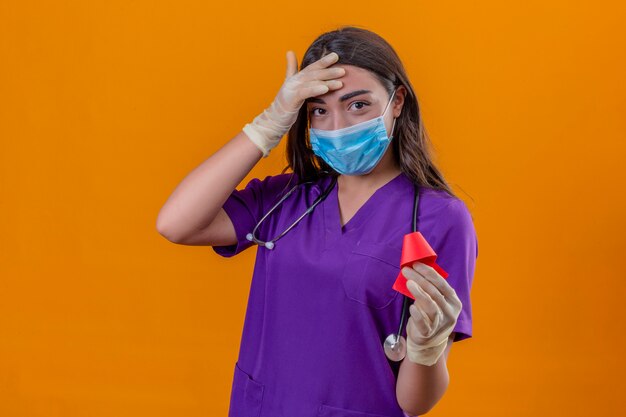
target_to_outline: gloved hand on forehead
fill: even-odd
[[[263,158],[267,157],[271,149],[277,146],[281,139],[289,130],[297,119],[298,113],[306,98],[324,94],[331,90],[336,90],[343,86],[342,82],[334,79],[345,75],[345,70],[341,68],[326,68],[340,59],[336,53],[330,53],[298,72],[297,58],[292,51],[287,51],[287,68],[285,80],[271,105],[266,109],[251,122],[245,125],[242,129],[253,143],[263,152]]]
[[[407,288],[416,299],[409,309],[410,317],[407,323],[407,357],[412,362],[428,366],[434,365],[445,351],[448,339],[454,328],[462,308],[462,303],[454,290],[444,278],[433,268],[420,262],[415,262],[411,268],[407,267],[402,268],[402,273],[407,279]]]

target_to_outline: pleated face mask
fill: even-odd
[[[395,117],[391,128],[392,136],[388,137],[384,121],[384,117],[395,94],[395,89],[381,116],[344,128],[333,130],[324,130],[309,128],[309,137],[313,152],[322,159],[337,172],[347,175],[362,175],[371,172],[381,160],[393,136],[393,129],[395,125]]]

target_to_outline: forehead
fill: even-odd
[[[338,78],[345,83],[348,82],[357,82],[378,83],[377,79],[372,72],[366,69],[359,67],[351,65],[341,64],[335,64],[330,66],[330,68],[343,68],[345,72],[344,76]]]
[[[356,90],[370,90],[374,96],[386,93],[382,85],[372,72],[357,66],[341,64],[336,64],[329,67],[330,68],[341,68],[345,69],[345,75],[335,79],[342,81],[343,85],[340,89],[330,91],[322,95],[314,96],[325,100],[326,102],[335,101],[340,97]],[[310,102],[314,101],[309,98],[305,102]]]

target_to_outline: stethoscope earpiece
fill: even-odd
[[[303,185],[315,182],[314,180],[304,182],[297,184],[293,187],[261,218],[254,228],[252,232],[246,235],[246,239],[266,248],[271,251],[275,246],[275,242],[278,240],[296,225],[304,217],[308,214],[320,203],[323,202],[337,183],[337,177],[334,177],[331,183],[321,196],[320,195],[312,205],[284,231],[273,239],[268,241],[262,241],[256,238],[255,233],[261,224],[285,199],[299,187]],[[321,171],[325,173],[329,171]]]
[[[249,241],[251,241],[263,246],[270,250],[271,250],[275,247],[274,242],[271,241],[263,242],[256,239],[254,237],[252,233],[248,233],[245,238]]]

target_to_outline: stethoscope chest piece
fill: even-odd
[[[403,360],[406,354],[406,341],[404,337],[400,335],[392,333],[388,336],[384,342],[384,350],[387,357],[391,360],[397,362]]]

